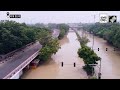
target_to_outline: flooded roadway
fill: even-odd
[[[82,66],[84,65],[83,60],[78,57],[77,53],[79,46],[80,48],[79,42],[75,39],[77,39],[76,34],[73,32],[69,32],[67,36],[66,36],[61,40],[60,41],[61,48],[56,54],[52,56],[52,59],[47,61],[45,64],[41,65],[36,69],[30,70],[26,73],[24,74],[23,79],[80,79],[87,78],[86,73],[83,71]],[[103,39],[96,36],[94,38],[94,48],[93,48],[95,52],[96,52],[98,56],[102,58],[101,65],[101,69],[102,77],[100,78],[105,79],[120,79],[120,52],[116,51],[114,51],[114,47],[110,46],[106,41],[107,40],[103,40]],[[88,34],[88,37],[90,41],[88,44],[89,47],[92,47],[93,36],[90,34]],[[64,63],[63,67],[61,67],[61,62],[65,62]],[[73,67],[73,63],[76,62],[76,67]],[[96,74],[98,73],[98,69],[100,69],[96,67]],[[80,35],[82,34],[79,31]],[[108,48],[107,52],[106,49],[106,48]],[[99,52],[98,50],[99,47]]]
[[[22,79],[86,79],[87,77],[86,73],[87,72],[83,71],[82,66],[84,66],[83,60],[79,58],[77,53],[78,49],[79,47],[80,49],[80,45],[78,41],[77,42],[77,37],[75,33],[76,32],[70,32],[61,40],[60,41],[61,49],[59,49],[59,50],[56,54],[52,56],[52,58],[45,63],[39,66],[38,68],[30,70],[23,75]],[[76,63],[76,67],[74,67],[73,63],[75,62]],[[61,62],[63,62],[63,67],[61,66]]]
[[[102,77],[100,78],[105,79],[120,79],[120,51],[118,52],[119,51],[114,51],[114,47],[109,45],[106,41],[107,40],[103,40],[103,39],[96,36],[94,36],[94,46],[93,48],[95,52],[96,52],[98,56],[102,58],[101,63],[101,69]],[[88,33],[88,37],[90,41],[88,44],[89,47],[92,47],[93,41],[93,35],[89,34]],[[96,71],[98,74],[97,70],[98,72],[98,68],[96,66]],[[108,48],[107,52],[106,49],[106,48]],[[79,31],[80,35],[83,35],[80,33]],[[98,50],[99,47],[99,52]]]

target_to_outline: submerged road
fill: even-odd
[[[23,75],[22,79],[86,79],[87,77],[86,73],[82,68],[83,65],[84,67],[84,63],[83,60],[79,58],[77,53],[78,49],[79,47],[80,49],[80,45],[77,39],[77,37],[75,33],[76,32],[70,32],[61,40],[60,41],[61,49],[59,49],[59,50],[56,54],[52,56],[52,58],[45,63],[39,66],[38,68],[30,70]],[[76,67],[74,67],[73,63],[75,62],[76,63]],[[61,62],[63,62],[63,67],[61,66]]]
[[[105,79],[120,79],[120,51],[114,51],[114,47],[108,44],[107,41],[102,38],[95,36],[94,37],[94,46],[93,48],[97,55],[102,58],[101,63],[101,69],[102,77],[100,78]],[[87,45],[90,47],[92,47],[93,41],[93,35],[88,33],[87,32],[87,36],[90,41]],[[96,67],[95,70],[96,68],[96,74],[97,74],[99,70],[97,69],[100,69]],[[79,32],[80,35],[83,35],[82,32]],[[98,50],[99,47],[99,52]],[[107,52],[106,50],[107,47]]]

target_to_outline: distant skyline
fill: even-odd
[[[0,20],[13,20],[17,22],[21,22],[20,23],[24,22],[28,24],[43,23],[47,23],[45,24],[50,23],[81,23],[79,22],[84,23],[93,23],[94,21],[94,14],[95,16],[95,22],[99,22],[99,14],[104,13],[108,14],[109,15],[116,15],[117,17],[117,21],[120,21],[120,11],[4,11],[0,11]],[[8,12],[11,14],[21,14],[21,18],[15,19],[7,18],[6,12],[7,13]]]

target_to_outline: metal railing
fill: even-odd
[[[19,73],[19,71],[20,71],[30,63],[39,53],[39,50],[36,52],[25,61],[16,68],[6,76],[2,79],[11,79],[9,78],[14,77],[12,76],[16,74]]]

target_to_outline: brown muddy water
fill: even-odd
[[[104,79],[120,79],[120,51],[114,51],[114,47],[110,45],[106,42],[107,41],[102,39],[102,38],[95,36],[94,37],[94,46],[93,48],[97,55],[102,58],[101,63],[101,71],[102,75],[101,78]],[[87,34],[89,33],[85,34],[89,37],[88,38],[90,41],[88,44],[89,47],[92,47],[93,41],[93,35],[91,34]],[[96,66],[96,75],[98,72],[99,66],[99,64],[97,68]],[[79,32],[80,35],[83,35],[81,34],[83,33]],[[108,49],[106,52],[106,48]],[[99,47],[99,52],[98,50]]]
[[[79,58],[77,53],[78,49],[79,47],[80,49],[80,45],[78,41],[77,42],[77,37],[75,33],[76,32],[70,32],[61,40],[60,41],[61,49],[59,49],[59,50],[56,54],[52,56],[50,60],[49,60],[45,63],[39,66],[38,68],[30,70],[23,75],[22,78],[23,79],[87,79],[87,77],[86,73],[82,68],[82,66],[84,66],[83,60]],[[63,62],[63,67],[61,66],[61,62]],[[76,67],[74,67],[74,62],[76,63]]]

